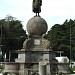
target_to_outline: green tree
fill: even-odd
[[[26,39],[27,36],[26,34],[26,31],[23,29],[23,26],[22,24],[21,21],[17,20],[14,17],[11,16],[6,16],[6,18],[5,19],[2,19],[0,20],[0,34],[2,30],[2,39],[1,38],[2,50],[5,53],[5,52],[9,52],[9,50],[17,50],[22,48],[23,41]],[[1,34],[0,35],[1,35]]]
[[[67,19],[63,24],[59,25],[61,24],[56,24],[53,26],[52,27],[48,32],[46,36],[49,41],[50,39],[52,49],[55,51],[59,51],[63,50],[64,51],[64,55],[68,55],[66,56],[70,57],[70,48],[71,48],[71,52],[74,52],[75,50],[75,46],[74,48],[75,44],[75,20],[70,19],[69,22]],[[73,53],[71,54],[72,55],[73,55]],[[74,57],[72,57],[72,58],[73,58]]]

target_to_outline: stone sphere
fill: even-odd
[[[27,26],[27,30],[30,35],[41,35],[46,33],[47,31],[48,26],[47,25],[46,21],[42,18],[38,16],[36,16],[32,18],[28,21]]]

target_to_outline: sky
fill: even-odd
[[[63,23],[66,19],[70,20],[68,19],[73,19],[74,21],[75,17],[75,0],[42,0],[42,4],[40,16],[45,19],[48,25],[48,29],[49,31],[51,27],[55,24],[63,24]],[[33,17],[34,15],[35,17],[35,13],[32,12],[32,1],[34,0],[0,0],[0,19],[3,19],[7,16],[5,15],[10,15],[17,18],[18,20],[22,21],[23,27],[26,31],[26,25],[29,19]]]

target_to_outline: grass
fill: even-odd
[[[75,68],[71,68],[72,71],[75,71]]]

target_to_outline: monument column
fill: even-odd
[[[46,75],[46,63],[44,62],[39,62],[39,75]]]

